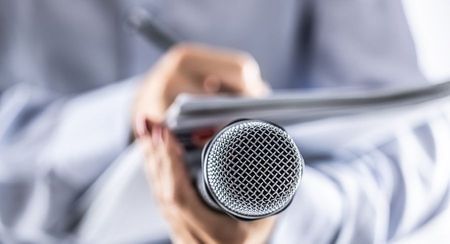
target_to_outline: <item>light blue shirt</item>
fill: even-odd
[[[418,70],[414,48],[400,1],[392,0],[301,1],[297,0],[195,1],[160,0],[146,1],[65,1],[58,0],[24,1],[5,0],[0,5],[0,240],[44,242],[78,239],[73,234],[71,225],[78,214],[71,210],[75,201],[127,146],[130,133],[130,112],[139,76],[151,67],[161,53],[123,25],[129,11],[136,6],[144,6],[175,32],[186,40],[240,49],[251,53],[260,65],[263,77],[275,89],[299,88],[355,87],[366,89],[394,86],[407,86],[426,82]],[[338,149],[317,159],[308,160],[302,188],[291,206],[281,217],[272,238],[275,243],[382,243],[405,238],[438,221],[447,208],[450,176],[448,153],[443,147],[449,140],[449,116],[443,109],[438,109],[435,116],[428,118],[426,123],[412,125],[375,142],[367,141],[364,146],[352,145]],[[153,242],[152,236],[147,236],[145,241]]]

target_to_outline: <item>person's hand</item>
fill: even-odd
[[[261,243],[266,243],[272,230],[275,220],[275,216],[253,221],[241,221],[212,210],[201,200],[191,181],[183,161],[183,150],[181,146],[167,128],[157,124],[151,124],[148,120],[146,124],[147,129],[147,133],[139,135],[139,142],[142,143],[146,151],[146,168],[149,184],[159,204],[161,210],[171,229],[171,238],[174,243],[248,243],[256,244]]]
[[[166,111],[179,93],[207,94],[226,93],[244,96],[260,96],[268,93],[269,89],[265,82],[261,79],[259,68],[254,59],[249,55],[243,52],[219,49],[200,45],[188,44],[180,44],[167,52],[153,67],[145,77],[137,95],[133,110],[133,124],[136,133],[136,124],[145,118],[149,118],[153,121],[160,122],[164,120]]]
[[[262,81],[257,63],[249,55],[239,52],[221,50],[209,47],[185,44],[174,48],[161,58],[145,78],[136,100],[133,116],[136,134],[146,150],[146,161],[149,183],[159,202],[163,213],[171,227],[172,239],[177,243],[216,243],[220,242],[233,243],[262,243],[267,239],[273,225],[274,217],[268,218],[263,220],[248,222],[239,221],[223,214],[213,211],[202,202],[193,186],[184,164],[182,148],[168,130],[159,125],[149,126],[150,120],[158,124],[163,122],[167,109],[179,93],[207,94],[226,93],[243,96],[260,96],[266,94],[269,90],[266,84]]]

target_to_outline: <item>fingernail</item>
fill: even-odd
[[[216,128],[212,127],[208,127],[210,128],[205,128],[193,131],[191,135],[191,140],[194,145],[198,148],[202,148],[215,133],[216,132]]]
[[[135,121],[135,125],[136,135],[138,138],[142,138],[143,137],[147,134],[148,134],[147,125],[147,119],[143,116],[137,116]]]
[[[163,143],[166,143],[168,139],[168,131],[167,126],[166,128],[163,124],[162,126],[162,134],[161,139]]]
[[[152,129],[151,127],[151,132],[152,140],[154,144],[155,145],[159,145],[162,141],[162,129],[161,125],[157,124],[153,124]]]

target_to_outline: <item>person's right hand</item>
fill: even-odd
[[[201,45],[187,44],[181,44],[170,49],[153,67],[144,79],[136,97],[133,114],[133,122],[135,133],[140,133],[139,123],[141,125],[143,119],[148,119],[153,122],[160,123],[164,121],[166,110],[180,93],[205,94],[227,93],[242,96],[246,96],[257,97],[268,93],[270,89],[261,77],[258,65],[254,59],[248,54],[241,52],[215,48]]]

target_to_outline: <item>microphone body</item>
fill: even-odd
[[[197,180],[197,187],[201,197],[212,208],[225,213],[233,217],[244,220],[254,220],[270,216],[279,213],[289,206],[299,185],[302,176],[304,161],[295,143],[284,129],[272,123],[258,120],[240,120],[232,123],[222,129],[204,146],[201,157],[201,169],[198,173]]]

